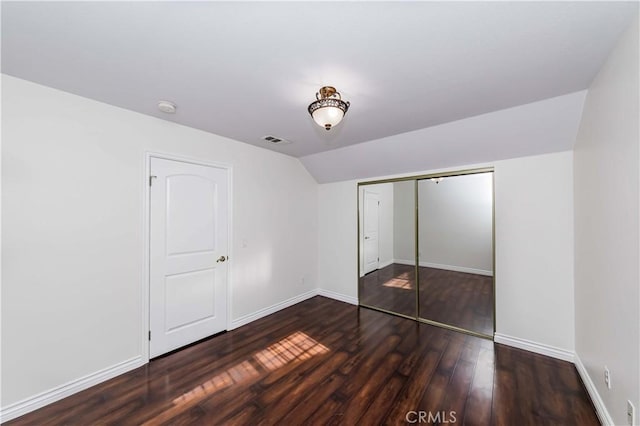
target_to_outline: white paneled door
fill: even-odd
[[[364,274],[377,270],[379,266],[379,194],[364,189],[363,232],[364,246]]]
[[[154,357],[227,329],[228,226],[228,169],[219,168],[152,157],[150,165],[150,300],[150,357]]]

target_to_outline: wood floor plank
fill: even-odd
[[[262,403],[269,406],[269,417],[258,424],[271,425],[275,425],[280,424],[280,420],[288,414],[293,406],[294,407],[303,400],[306,395],[312,391],[311,387],[315,388],[316,384],[324,381],[336,371],[339,367],[348,357],[347,353],[343,352],[339,352],[334,354],[306,375],[300,375],[294,376],[293,380],[288,380],[281,384],[280,391],[274,399],[272,395],[277,392],[265,392],[260,399]],[[263,401],[267,396],[269,397],[267,401]]]
[[[367,356],[360,358],[360,362],[355,365],[353,369],[349,371],[349,377],[358,377],[362,380],[356,380],[350,381],[340,390],[348,399],[356,394],[365,383],[370,376],[380,364],[393,350],[401,339],[396,335],[387,335],[380,344],[367,349],[374,349]]]
[[[380,363],[376,365],[375,369],[369,372],[359,388],[349,399],[345,407],[345,415],[344,420],[346,424],[360,424],[358,420],[366,411],[381,388],[386,385],[386,382],[397,368],[402,359],[401,355],[396,352],[392,352],[384,356]]]
[[[514,363],[512,357],[513,352],[503,345],[495,345],[495,361],[494,390],[492,406],[492,423],[498,426],[507,426],[511,425],[519,419],[528,419],[520,409],[518,402],[518,389],[516,383],[516,379]]]
[[[412,374],[406,376],[412,380],[407,380],[401,392],[394,402],[395,402],[385,417],[384,422],[389,425],[404,424],[407,412],[413,410],[419,410],[421,401],[426,388],[425,384],[429,383],[433,374],[442,355],[439,351],[428,351],[424,356],[420,358],[420,362],[416,364]]]
[[[447,414],[455,410],[458,423],[473,425],[521,425],[534,424],[597,425],[598,421],[588,396],[573,365],[568,363],[497,344],[489,341],[320,297],[315,297],[255,322],[152,361],[147,365],[6,423],[10,425],[47,426],[144,425],[300,425],[407,424],[407,413],[432,417],[432,423],[445,424]]]
[[[226,418],[222,424],[235,425],[246,425],[253,424],[253,419],[259,418],[261,415],[259,408],[252,404],[247,404],[243,409],[239,411],[233,416],[227,419]],[[204,424],[217,424],[212,421],[211,420]]]
[[[427,386],[422,399],[418,406],[415,410],[434,414],[446,411],[444,404],[447,394],[455,369],[464,347],[464,335],[454,334],[450,336],[449,342]]]
[[[442,407],[442,413],[446,413],[442,417],[454,419],[465,418],[465,412],[478,355],[478,347],[465,345],[450,380]]]
[[[318,401],[326,401],[335,392],[343,386],[346,379],[344,375],[338,373],[334,373],[317,386],[317,388],[312,392],[307,393],[306,397],[301,401],[281,419],[281,424],[295,424],[295,422],[300,420],[298,413],[314,413],[318,406]],[[303,421],[312,423],[315,418],[311,415]]]
[[[462,422],[467,425],[488,425],[491,421],[491,407],[493,395],[494,367],[494,363],[493,350],[482,348],[479,353],[470,390],[464,417]]]
[[[304,424],[307,424],[312,426],[319,425],[339,425],[344,424],[343,420],[344,414],[342,408],[344,404],[335,393],[325,400],[323,401],[319,401],[318,408],[314,411],[311,414],[306,420]]]
[[[380,386],[375,394],[371,398],[371,402],[358,421],[357,424],[367,425],[380,424],[387,418],[387,413],[394,405],[398,396],[402,390],[407,380],[407,377],[396,373],[386,380],[384,385]]]

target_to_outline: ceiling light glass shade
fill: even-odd
[[[311,103],[308,108],[308,111],[311,115],[313,119],[319,126],[323,127],[328,131],[342,120],[350,105],[350,103],[342,100],[339,92],[337,92],[335,88],[330,86],[326,86],[321,88],[319,92],[316,95],[317,100]]]

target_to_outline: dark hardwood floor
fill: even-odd
[[[426,319],[491,336],[493,332],[493,277],[425,267],[419,267],[419,281],[420,317]],[[363,304],[414,317],[416,311],[415,266],[392,264],[360,277],[360,299]]]
[[[454,326],[490,336],[494,333],[493,314],[494,295],[493,290],[493,277],[432,268],[419,267],[420,317],[426,319]]]
[[[316,297],[248,325],[155,360],[142,367],[14,420],[9,425],[274,425],[329,424],[358,425],[387,424],[549,425],[598,425],[598,420],[573,364],[499,345],[487,340],[320,297]]]
[[[359,295],[361,304],[380,308],[413,317],[416,317],[416,296],[415,273],[415,266],[406,265],[394,263],[385,267],[369,273],[360,278],[359,284],[360,288]]]

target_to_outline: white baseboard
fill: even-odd
[[[317,289],[317,294],[321,296],[329,298],[347,303],[354,305],[358,305],[358,301],[357,297],[353,297],[349,296],[339,293],[328,290],[322,289]]]
[[[607,426],[614,426],[614,423],[595,385],[577,353],[576,353],[574,362],[577,370],[581,378],[594,405],[596,412],[601,424]]]
[[[494,342],[536,353],[574,363],[574,352],[572,351],[540,343],[520,338],[510,336],[499,333],[494,333]]]
[[[0,408],[0,422],[5,422],[13,419],[105,381],[146,364],[140,355],[112,366],[87,375],[33,396]],[[586,369],[578,356],[571,351],[495,332],[494,342],[575,363],[578,372],[594,404],[598,416],[601,423],[606,426],[614,424],[608,411]],[[328,290],[322,289],[314,289],[253,313],[239,318],[230,323],[229,331],[318,295],[354,305],[358,304],[357,298]]]
[[[4,407],[0,407],[0,422],[6,422],[91,387],[146,364],[140,355],[107,368],[98,371],[22,400]],[[307,292],[232,321],[229,328],[231,330],[308,299],[321,293],[323,296],[351,303],[357,304],[357,300],[337,293],[318,289],[314,289]]]
[[[396,264],[407,265],[411,266],[415,265],[415,260],[397,259],[393,259],[393,261],[392,262]]]
[[[421,260],[420,265],[421,267],[425,267],[446,270],[474,274],[486,276],[493,276],[493,272],[488,270],[484,270],[460,266],[439,264],[427,262],[422,262]]]
[[[314,289],[307,292],[255,312],[231,321],[228,330],[230,331],[286,308],[318,295],[333,299],[354,305],[358,305],[358,299],[350,296],[324,289]]]
[[[318,295],[317,289],[314,289],[286,300],[262,309],[250,314],[245,315],[230,322],[228,329],[229,331],[240,327],[259,319],[306,300],[317,295]]]
[[[64,398],[110,379],[139,367],[145,364],[141,356],[137,356],[127,360],[77,379],[9,405],[0,409],[0,422],[5,422],[23,415]]]
[[[577,353],[570,351],[531,341],[501,334],[495,332],[494,339],[495,342],[559,359],[574,363],[581,379],[594,405],[598,417],[601,424],[605,426],[615,426],[615,425],[595,385]]]
[[[429,262],[421,261],[419,264],[420,267],[425,267],[452,271],[468,273],[487,276],[494,276],[492,271],[465,267],[450,265],[438,264]],[[393,263],[405,265],[415,265],[415,260],[395,259],[391,262]]]

